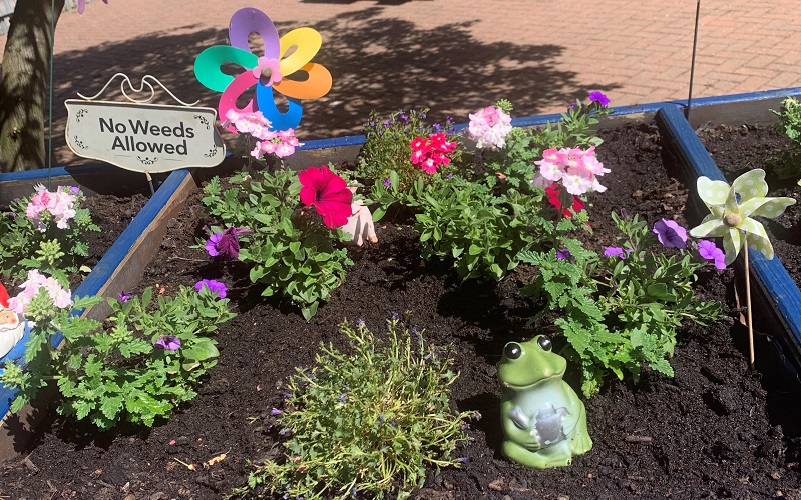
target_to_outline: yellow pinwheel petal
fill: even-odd
[[[723,238],[723,247],[725,254],[725,262],[726,266],[731,265],[735,260],[739,252],[742,245],[742,240],[739,231],[735,228],[728,228]]]
[[[320,48],[322,43],[322,36],[315,30],[308,27],[303,27],[292,30],[280,39],[280,53],[282,58],[280,62],[280,71],[284,77],[288,76],[304,67],[316,55]],[[294,52],[286,56],[287,52],[294,47]]]
[[[761,216],[769,218],[774,218],[783,214],[786,208],[796,203],[795,199],[787,197],[762,197],[758,198],[752,198],[741,204],[740,209],[743,217],[756,216]]]
[[[768,187],[765,181],[765,171],[762,169],[754,169],[739,176],[732,184],[734,191],[740,195],[740,203],[743,203],[751,199],[766,196],[768,191]]]
[[[696,238],[719,237],[724,236],[728,233],[728,229],[720,218],[712,216],[707,216],[701,224],[690,230],[690,235]]]
[[[707,206],[714,205],[724,205],[730,189],[730,187],[726,182],[720,181],[714,181],[704,176],[698,178],[697,183],[697,190],[699,195]]]
[[[745,232],[745,237],[749,246],[764,254],[767,259],[771,260],[774,256],[774,251],[763,225],[758,221],[748,218],[740,225],[740,230]]]

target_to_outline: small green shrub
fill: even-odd
[[[801,140],[801,103],[795,97],[787,97],[782,103],[780,111],[770,110],[775,114],[779,116],[781,121],[781,125],[785,133],[793,142],[795,147],[793,151],[787,151],[778,158],[772,158],[769,162],[776,176],[781,179],[798,179],[801,185]]]
[[[355,329],[346,322],[340,327],[351,343],[352,352],[342,352],[332,346],[322,346],[315,368],[309,373],[299,370],[290,380],[291,394],[280,422],[282,433],[289,436],[283,457],[260,465],[250,477],[246,492],[262,494],[282,494],[309,499],[331,496],[345,498],[354,495],[382,498],[397,489],[399,498],[405,498],[411,489],[423,485],[426,469],[457,466],[466,459],[449,458],[458,444],[467,440],[465,419],[480,417],[476,412],[453,413],[449,405],[449,387],[458,376],[451,370],[447,351],[425,343],[420,335],[401,327],[397,319],[388,321],[388,341],[378,340],[360,320]]]

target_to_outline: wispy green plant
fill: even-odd
[[[322,344],[316,367],[309,372],[300,369],[290,380],[291,395],[280,418],[281,434],[287,436],[282,456],[263,463],[250,476],[247,488],[239,492],[254,495],[284,495],[309,499],[362,497],[384,498],[391,494],[405,499],[412,489],[423,484],[427,470],[459,465],[467,459],[451,457],[457,445],[468,440],[466,420],[480,417],[476,412],[454,412],[449,402],[449,387],[458,377],[451,367],[448,351],[425,343],[420,333],[407,331],[396,318],[388,321],[388,339],[381,341],[359,320],[355,328],[345,321],[340,328],[350,341],[350,353]]]

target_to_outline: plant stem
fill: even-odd
[[[749,257],[747,235],[744,235],[744,244],[745,250],[744,254],[745,262],[746,302],[747,300],[747,322],[749,337],[750,368],[753,370],[755,365],[754,342],[753,335],[752,312],[750,286],[750,274]]]

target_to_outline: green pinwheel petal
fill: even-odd
[[[698,178],[697,183],[697,190],[699,195],[708,207],[712,205],[723,205],[725,202],[730,188],[726,182],[720,181],[714,181],[704,176]]]
[[[234,80],[235,76],[229,75],[222,71],[221,66],[227,63],[232,63],[241,66],[246,70],[254,68],[258,63],[258,56],[245,50],[235,47],[219,45],[207,48],[196,57],[194,65],[195,76],[199,82],[208,88],[220,92],[224,92],[230,83]]]
[[[739,231],[735,228],[726,228],[727,230],[723,240],[723,247],[725,254],[725,262],[726,266],[731,265],[735,260],[742,246],[742,240]]]
[[[734,213],[740,214],[739,206],[737,202],[737,198],[736,191],[733,184],[729,190],[728,195],[725,202],[725,214]]]
[[[745,220],[739,229],[745,232],[745,237],[749,246],[764,254],[767,259],[773,259],[774,255],[774,251],[763,225],[758,221],[749,218]]]
[[[732,184],[734,191],[740,195],[740,203],[743,203],[751,199],[766,196],[768,191],[768,187],[765,181],[765,171],[762,169],[754,169],[739,176]]]
[[[707,216],[701,224],[690,230],[690,235],[697,238],[720,237],[726,235],[728,231],[728,229],[719,217]]]
[[[784,212],[787,207],[796,203],[795,199],[787,197],[761,197],[759,198],[752,198],[741,204],[740,208],[743,217],[756,216],[761,216],[769,218],[774,218],[779,216]]]

